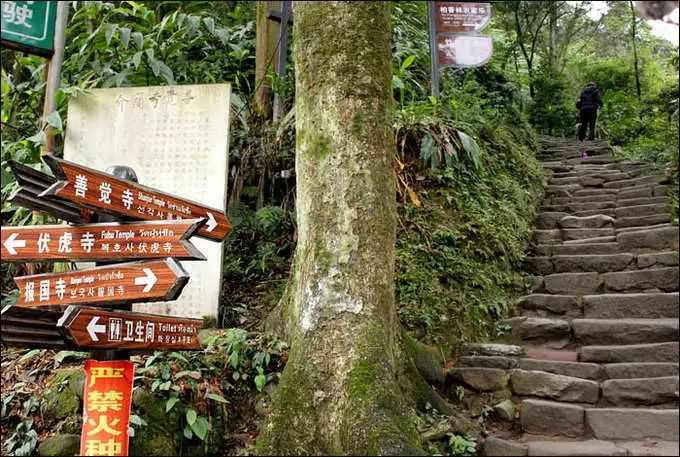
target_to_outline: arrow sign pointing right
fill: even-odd
[[[80,304],[115,304],[135,302],[166,301],[176,299],[189,279],[189,275],[175,259],[168,259],[126,263],[103,266],[82,270],[18,277],[13,278],[21,292],[15,305],[25,307]]]
[[[7,238],[3,245],[6,249],[10,255],[17,255],[15,248],[26,248],[26,240],[18,240],[19,233],[14,233]]]
[[[99,212],[145,220],[156,220],[161,219],[172,221],[207,217],[209,220],[207,225],[198,229],[196,235],[216,241],[222,241],[232,229],[224,211],[195,202],[129,181],[114,177],[103,172],[47,155],[42,158],[59,180],[42,192],[38,197],[56,197]],[[101,194],[101,189],[106,189],[105,193]]]
[[[106,333],[106,326],[102,324],[96,325],[99,320],[99,316],[94,316],[91,320],[89,324],[87,325],[86,329],[89,335],[93,342],[99,341],[99,338],[97,337],[97,333]]]
[[[157,282],[157,277],[150,268],[144,268],[143,270],[146,276],[135,278],[135,285],[143,285],[145,286],[143,290],[144,293],[149,292]]]

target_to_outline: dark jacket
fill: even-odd
[[[580,95],[579,99],[576,103],[576,107],[581,110],[591,108],[601,108],[603,104],[598,87],[588,86]]]

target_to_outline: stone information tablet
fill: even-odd
[[[140,184],[199,203],[210,208],[226,210],[230,89],[228,84],[198,85],[93,89],[70,100],[64,150],[64,159],[101,171],[112,165],[125,165],[134,168]],[[180,298],[173,302],[135,305],[135,309],[145,312],[196,318],[217,315],[220,291],[223,250],[220,243],[195,237],[191,241],[208,259],[204,262],[191,262],[184,265],[191,278]]]

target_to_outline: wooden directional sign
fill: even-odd
[[[480,31],[488,25],[491,15],[491,7],[490,3],[454,2],[436,2],[436,7],[435,11],[437,32],[476,32]]]
[[[97,304],[111,304],[135,302],[144,302],[177,299],[190,277],[175,259],[169,259],[117,264],[82,270],[18,277],[14,279],[21,292],[16,304],[18,306],[29,307],[55,305],[67,305],[80,303]]]
[[[229,233],[231,227],[223,211],[212,208],[129,181],[123,180],[93,169],[49,156],[43,156],[45,161],[59,180],[39,196],[44,197],[55,196],[101,212],[144,220],[169,220],[207,218],[206,224],[198,230],[197,235],[220,242]]]
[[[60,225],[1,227],[0,250],[3,261],[15,262],[38,261],[84,261],[129,260],[149,258],[165,258],[170,257],[189,260],[205,260],[205,256],[192,244],[187,240],[206,220],[185,219],[187,220],[120,223],[105,223],[76,226]]]
[[[119,311],[113,312],[94,309],[69,306],[56,326],[66,330],[80,348],[102,349],[109,348],[125,349],[170,350],[201,350],[202,348],[198,340],[198,332],[202,325],[202,320],[171,317]]]

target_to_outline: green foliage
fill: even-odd
[[[575,99],[572,95],[572,90],[566,77],[550,69],[543,69],[534,77],[534,83],[536,94],[531,104],[530,113],[533,126],[540,132],[555,136],[569,136],[574,135],[578,112],[575,108]]]
[[[184,352],[156,353],[144,361],[143,366],[137,368],[137,372],[144,387],[165,399],[164,412],[178,414],[181,419],[182,434],[186,440],[208,441],[214,429],[213,420],[218,416],[223,423],[229,415],[230,398],[241,396],[254,388],[258,391],[262,391],[267,383],[279,377],[284,357],[285,344],[281,341],[240,329],[228,329],[208,338],[206,353]],[[145,426],[142,415],[134,424],[141,427]]]
[[[14,432],[5,442],[5,449],[8,453],[8,455],[21,456],[31,456],[36,447],[38,436],[36,431],[33,428],[33,419],[29,418],[22,421],[15,428]]]
[[[463,436],[454,434],[450,436],[449,442],[449,446],[451,451],[451,455],[456,456],[469,456],[476,455],[477,449],[477,443],[475,439],[469,439]]]

